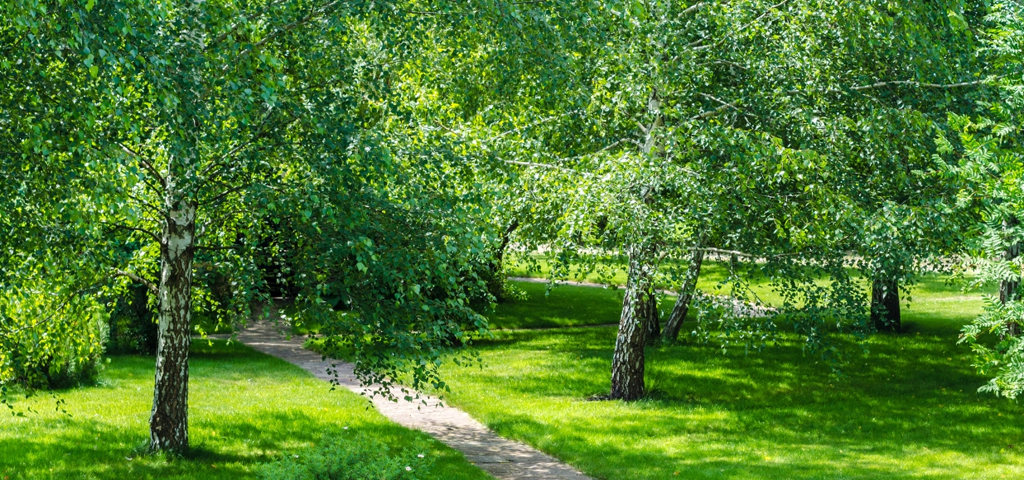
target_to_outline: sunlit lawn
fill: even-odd
[[[717,478],[721,479],[856,478],[1014,478],[1024,473],[1024,406],[975,391],[986,381],[971,368],[968,349],[955,345],[958,327],[976,314],[981,304],[980,294],[965,294],[934,276],[915,289],[911,306],[903,312],[908,334],[875,336],[866,342],[867,356],[851,341],[840,342],[850,357],[839,379],[814,354],[804,353],[795,337],[783,337],[783,344],[746,356],[740,349],[723,354],[718,344],[700,344],[687,339],[681,345],[648,349],[648,399],[634,403],[587,401],[588,396],[607,393],[615,327],[538,331],[498,331],[496,338],[475,344],[484,360],[484,368],[445,367],[452,391],[448,399],[504,435],[522,440],[569,462],[599,479]],[[520,284],[531,296],[528,301],[502,305],[490,316],[495,328],[599,324],[617,321],[621,293],[595,288],[561,286],[544,298],[544,285]]]
[[[910,298],[913,310],[904,316],[904,321],[912,323],[925,318],[936,327],[944,323],[945,328],[959,330],[964,318],[970,318],[982,307],[982,294],[975,290],[968,294],[963,293],[963,282],[950,284],[948,275],[924,274],[919,277],[916,284],[911,287]],[[724,282],[730,278],[729,263],[707,260],[703,264],[697,287],[704,292],[717,295],[729,295],[734,284]],[[748,286],[757,299],[770,305],[781,305],[782,299],[765,278],[741,262],[734,273],[748,282]],[[626,284],[626,272],[622,269],[607,270],[603,275],[597,271],[581,271],[572,267],[568,280],[616,285],[620,286]],[[548,256],[536,255],[535,270],[522,263],[512,266],[510,274],[514,277],[532,277],[539,280],[549,278],[551,269]],[[543,298],[546,285],[514,283],[530,294],[531,302],[540,302],[546,307],[555,307],[547,315],[555,317],[560,310],[561,299],[547,304]],[[657,287],[674,292],[679,286],[680,280],[667,275],[657,277]],[[586,315],[577,315],[578,320],[538,324],[532,326],[564,326],[595,323]],[[681,272],[687,263],[669,260],[664,262],[663,272],[667,272],[672,267]],[[853,268],[848,271],[866,293],[869,284]],[[503,327],[512,329],[519,312],[513,313],[506,318],[510,323],[497,322]],[[546,309],[527,307],[522,312],[530,311],[535,314]],[[988,286],[982,292],[995,293],[995,286]],[[597,293],[581,294],[580,301],[591,295],[602,295]],[[947,317],[951,318],[953,323],[940,321]],[[662,305],[662,309],[670,309],[672,305]],[[620,287],[617,293],[620,301],[622,292]],[[527,328],[531,326],[526,321],[521,326]],[[505,313],[499,310],[499,317]],[[904,303],[908,300],[904,294]]]
[[[698,282],[698,288],[707,292],[717,294],[728,294],[733,285],[723,282],[731,276],[728,262],[719,262],[709,259],[704,262]],[[607,268],[590,271],[582,271],[574,267],[569,270],[568,280],[624,286],[627,279],[627,272],[621,268]],[[549,278],[551,270],[550,260],[546,256],[538,255],[534,257],[536,264],[531,266],[521,262],[510,267],[510,276],[517,277]],[[669,260],[663,263],[661,273],[656,280],[657,288],[675,291],[681,282],[681,276],[685,269],[686,263]],[[781,298],[769,287],[763,277],[752,277],[741,262],[734,273],[749,280],[751,289],[763,301],[774,304],[780,302]],[[678,279],[668,274],[672,269],[676,271]]]
[[[205,341],[194,344],[190,373],[190,434],[194,452],[183,459],[139,454],[148,437],[148,421],[152,400],[154,359],[145,357],[115,356],[102,374],[100,385],[59,392],[69,416],[55,411],[53,399],[45,395],[15,402],[17,410],[34,409],[21,419],[0,410],[0,479],[225,479],[254,478],[253,469],[257,464],[320,442],[324,435],[364,431],[398,448],[426,435],[397,426],[367,407],[366,400],[347,391],[335,390],[295,366],[236,344],[228,346],[216,341],[211,348]],[[452,450],[432,440],[433,451],[425,453],[440,457],[428,479],[483,480],[489,477]]]
[[[510,282],[518,289],[526,293],[529,300],[497,304],[495,311],[486,312],[493,329],[544,328],[610,324],[618,322],[621,311],[622,289],[560,285],[550,288],[546,283]],[[925,331],[955,336],[962,324],[975,316],[983,306],[982,292],[963,292],[961,285],[949,284],[944,276],[926,275],[912,288],[909,305],[904,297],[902,316],[904,329],[910,333]],[[659,304],[664,317],[672,309],[675,296],[665,296]],[[712,280],[709,285],[700,286],[714,292]],[[984,292],[993,293],[991,288],[986,288]]]

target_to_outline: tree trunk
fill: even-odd
[[[630,253],[629,272],[612,363],[611,388],[609,398],[631,401],[641,398],[644,394],[644,353],[646,330],[644,323],[650,316],[651,303],[649,297],[652,293],[653,287],[654,266],[647,254],[639,249]]]
[[[658,301],[656,293],[653,291],[646,297],[649,304],[647,311],[647,315],[645,318],[645,344],[649,346],[655,344],[659,340],[661,335],[660,314],[658,307]]]
[[[876,279],[873,280],[872,289],[871,312],[871,319],[877,330],[882,331],[887,330],[897,332],[901,331],[901,320],[898,282],[893,280]]]
[[[503,274],[503,261],[505,252],[510,242],[512,233],[519,227],[519,223],[518,219],[513,219],[504,232],[501,243],[495,253],[493,262],[491,264],[490,278],[488,278],[488,291],[499,301],[503,300],[505,296],[505,285],[506,279]]]
[[[1000,303],[1005,305],[1006,303],[1017,300],[1017,292],[1020,282],[1005,279],[1000,281],[999,296]],[[1021,243],[1017,242],[1008,247],[1004,253],[1004,261],[1010,261],[1014,260],[1021,254]],[[1020,326],[1015,322],[1007,322],[1008,334],[1010,337],[1020,335]],[[1020,223],[1016,217],[1012,217],[1004,223],[1004,228],[1016,227]]]
[[[662,332],[662,338],[664,342],[671,343],[676,341],[682,325],[688,313],[689,307],[692,300],[704,257],[704,251],[700,249],[694,249],[691,258],[689,266],[678,296],[672,311],[666,323]]]
[[[150,422],[150,449],[182,452],[188,450],[188,358],[190,343],[191,288],[196,209],[195,205],[169,195],[167,203],[168,212],[164,228],[161,249],[161,273],[159,289],[159,335],[157,351],[153,407]]]

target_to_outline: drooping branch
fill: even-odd
[[[208,201],[202,203],[206,205],[213,205],[223,200],[232,194],[236,193],[254,186],[254,183],[247,183],[228,189],[218,194]]]
[[[706,5],[706,2],[699,2],[695,4],[694,4],[680,12],[680,16],[696,11],[702,8]]]
[[[205,236],[206,232],[223,225],[230,219],[236,216],[243,215],[248,212],[241,209],[233,209],[223,213],[219,216],[208,221],[202,222],[197,230],[197,236],[196,234],[197,241]]]
[[[215,180],[239,153],[252,146],[262,139],[268,138],[268,133],[272,130],[278,130],[286,128],[299,119],[301,117],[285,109],[279,110],[289,115],[291,117],[286,121],[268,128],[267,121],[273,111],[268,111],[261,120],[254,133],[250,136],[248,140],[241,142],[204,167],[198,176],[206,178],[207,183]],[[278,143],[279,147],[285,145]]]
[[[74,298],[99,287],[99,283],[97,283],[70,293],[62,303],[50,311],[49,315],[31,324],[6,332],[1,332],[0,338],[13,336],[24,331],[33,330],[55,319],[60,312],[69,305]]]

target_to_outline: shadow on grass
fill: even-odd
[[[326,435],[343,436],[362,431],[392,446],[407,447],[413,440],[429,438],[386,421],[350,392],[331,392],[328,384],[314,379],[294,365],[257,353],[242,345],[214,341],[212,346],[205,342],[195,342],[191,361],[190,410],[190,438],[193,449],[182,457],[144,454],[148,438],[148,421],[153,381],[153,358],[131,356],[114,357],[100,387],[62,391],[70,416],[39,408],[26,418],[0,417],[0,478],[33,479],[219,479],[253,478],[256,465],[317,444]],[[456,453],[436,443],[428,444],[439,461],[425,479],[482,479],[486,476]],[[19,404],[45,406],[39,399],[20,400]]]
[[[487,367],[482,371],[452,371],[452,403],[466,408],[501,433],[523,440],[603,478],[962,478],[970,472],[1013,473],[1024,464],[1024,458],[1017,453],[1024,438],[1024,407],[975,391],[985,380],[970,368],[969,353],[948,337],[931,335],[878,335],[866,341],[867,355],[851,340],[841,340],[843,350],[852,353],[838,378],[791,336],[761,352],[744,355],[740,349],[723,354],[715,345],[689,343],[648,349],[647,366],[648,397],[636,403],[584,401],[593,393],[607,393],[615,328],[505,333],[502,338],[477,343]]]
[[[327,425],[309,414],[290,412],[263,412],[250,420],[238,418],[219,418],[197,423],[194,428],[215,429],[219,438],[197,438],[191,450],[180,456],[145,453],[148,438],[141,431],[118,429],[90,419],[69,418],[48,427],[45,436],[6,438],[0,439],[0,452],[4,452],[0,465],[0,471],[13,470],[19,475],[12,478],[88,478],[117,480],[132,478],[152,479],[173,477],[182,478],[249,478],[254,464],[273,460],[283,453],[296,451],[298,445],[314,445],[326,435],[340,436],[355,432],[356,428],[346,431],[339,425]],[[381,424],[360,428],[386,443],[401,445],[408,442],[409,432],[397,425]],[[241,442],[245,448],[238,448],[237,442]]]

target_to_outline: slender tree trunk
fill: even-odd
[[[999,298],[1001,304],[1005,304],[1012,301],[1018,300],[1017,292],[1020,282],[1005,279],[1000,281]],[[1017,242],[1007,247],[1004,253],[1004,260],[1009,261],[1015,260],[1021,254],[1021,243]],[[1020,335],[1020,326],[1015,322],[1007,322],[1008,336],[1016,336]],[[1004,228],[1010,228],[1019,225],[1019,220],[1014,216],[1004,222]]]
[[[647,297],[647,301],[649,305],[647,309],[647,315],[645,318],[645,344],[649,346],[657,343],[661,336],[660,313],[658,309],[658,301],[656,293],[653,290]]]
[[[676,341],[682,325],[688,313],[689,307],[692,300],[704,257],[704,251],[698,248],[693,250],[689,266],[678,296],[672,311],[666,323],[662,332],[662,338],[664,342],[669,343]]]
[[[491,265],[491,275],[488,281],[488,289],[493,296],[498,300],[502,300],[505,295],[505,285],[506,279],[503,274],[503,261],[505,252],[510,242],[512,233],[518,228],[519,224],[518,219],[513,219],[504,232],[501,243],[495,253],[494,259]]]
[[[612,363],[611,387],[610,398],[630,401],[640,399],[644,394],[644,378],[646,331],[644,320],[650,317],[651,302],[649,298],[653,288],[654,266],[650,255],[638,246],[630,253],[628,277],[619,328]]]
[[[647,334],[656,324],[651,320],[658,315],[654,295],[653,281],[656,267],[653,249],[649,246],[635,244],[627,247],[629,258],[629,266],[627,283],[612,362],[611,387],[609,398],[630,401],[640,399],[644,394],[645,347],[647,343]],[[648,102],[648,109],[655,117],[650,126],[643,129],[646,136],[642,151],[648,157],[656,151],[663,154],[663,149],[657,145],[656,130],[664,125],[660,109],[661,101],[658,92],[654,89]],[[650,201],[651,188],[647,186],[643,190],[641,197],[645,203]]]
[[[168,195],[167,206],[168,212],[164,227],[161,250],[161,273],[159,289],[159,335],[157,351],[153,409],[150,421],[150,449],[183,452],[189,448],[188,429],[188,358],[190,343],[191,292],[196,206],[176,195]]]
[[[901,320],[898,282],[893,280],[879,279],[873,279],[872,289],[871,312],[871,319],[877,330],[881,331],[886,330],[898,332],[901,330]]]

